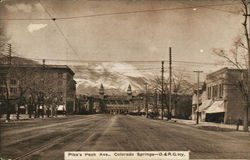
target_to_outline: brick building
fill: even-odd
[[[206,78],[206,86],[205,97],[207,98],[202,99],[202,103],[199,107],[199,111],[201,114],[201,120],[208,121],[219,122],[230,123],[234,123],[239,119],[243,120],[245,102],[244,102],[242,94],[238,86],[239,82],[243,80],[242,75],[245,71],[244,70],[236,69],[223,68],[215,72],[208,74]]]
[[[10,101],[12,105],[22,105],[18,103],[20,103],[22,100],[25,104],[25,100],[29,97],[34,96],[36,101],[40,101],[39,100],[44,102],[47,101],[55,102],[56,100],[57,105],[64,105],[68,113],[74,111],[75,107],[76,83],[73,79],[74,73],[68,66],[64,65],[37,65],[39,64],[31,65],[10,65],[12,66],[2,64],[4,65],[0,65],[0,100],[2,104],[6,101],[8,95]],[[41,94],[42,96],[42,100],[41,99]]]

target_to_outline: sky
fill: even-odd
[[[166,1],[160,0],[152,1],[154,0],[126,0],[122,1],[112,0],[100,1],[102,0],[50,0],[33,1],[23,0],[2,0],[0,3],[0,24],[4,26],[6,34],[9,38],[16,55],[37,60],[46,59],[48,63],[61,64],[84,63],[78,61],[145,61],[132,64],[138,68],[143,67],[160,68],[160,61],[164,60],[169,61],[169,46],[172,50],[173,68],[186,73],[194,75],[193,70],[203,70],[207,73],[223,67],[223,60],[212,53],[213,48],[222,48],[229,51],[232,48],[233,40],[243,32],[241,24],[243,20],[242,12],[240,13],[241,5],[239,1],[225,0],[170,0]],[[145,12],[145,10],[159,10],[152,12]],[[218,62],[221,65],[213,65]],[[56,18],[55,22],[50,19]],[[75,60],[73,61],[62,61],[64,60]]]

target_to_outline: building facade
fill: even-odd
[[[33,97],[34,101],[38,101],[42,104],[49,103],[55,103],[58,105],[64,105],[67,112],[73,112],[75,108],[76,84],[73,78],[74,73],[68,66],[64,65],[10,65],[0,65],[0,101],[3,103],[8,100],[13,105],[24,105],[22,103],[26,103],[29,98]]]
[[[236,69],[223,68],[215,72],[208,74],[206,78],[206,88],[205,97],[207,98],[202,99],[202,103],[199,107],[199,111],[201,114],[201,120],[206,121],[230,123],[235,123],[239,120],[243,120],[244,108],[246,104],[243,98],[242,92],[238,85],[241,80],[242,82],[242,75],[245,71],[244,70]]]

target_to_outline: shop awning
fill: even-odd
[[[199,112],[201,112],[205,110],[209,107],[211,106],[212,102],[211,98],[210,100],[206,100],[202,102],[202,103],[199,107]],[[196,111],[197,113],[197,110]]]
[[[205,110],[206,113],[216,113],[225,112],[224,103],[224,101],[215,101],[210,107]]]

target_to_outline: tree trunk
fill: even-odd
[[[248,132],[249,131],[248,126],[248,114],[249,110],[248,110],[250,106],[249,99],[248,97],[247,99],[247,103],[244,108],[244,117],[243,126],[243,130],[244,132]]]
[[[38,118],[38,114],[37,105],[35,105],[35,113],[34,118]]]
[[[10,120],[10,106],[9,99],[7,99],[7,111],[6,120]]]
[[[41,115],[42,113],[42,118],[44,118],[44,104],[42,107],[42,112]]]
[[[18,105],[17,108],[17,120],[19,120],[20,114],[20,105]]]
[[[48,118],[50,115],[50,106],[48,104],[47,107],[46,112]]]
[[[57,117],[57,105],[55,105],[55,117]]]
[[[9,92],[8,86],[6,81],[5,80],[5,85],[7,93],[6,94],[7,107],[7,111],[6,118],[7,121],[10,120],[10,105]]]
[[[30,120],[32,118],[33,106],[31,104],[27,104],[29,105],[27,106],[28,108],[28,112]]]

